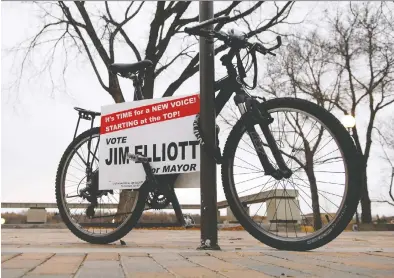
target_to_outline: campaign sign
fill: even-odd
[[[149,158],[150,163],[155,174],[194,173],[200,171],[200,145],[193,132],[193,122],[200,109],[200,103],[199,94],[172,97],[157,99],[150,99],[138,101],[121,103],[102,107],[101,112],[99,174],[99,189],[137,189],[142,185],[146,177],[142,164],[128,159],[127,153],[142,155]]]

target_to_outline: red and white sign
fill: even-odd
[[[187,96],[181,96],[121,103],[102,107],[101,113],[100,142],[99,189],[138,189],[146,179],[142,164],[128,159],[127,153],[144,155],[149,158],[155,174],[194,173],[193,178],[200,169],[200,149],[199,144],[193,132],[193,122],[200,109],[199,93]]]

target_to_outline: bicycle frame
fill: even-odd
[[[220,113],[226,104],[235,92],[234,101],[240,112],[247,127],[247,131],[255,148],[266,175],[270,175],[279,181],[283,178],[289,178],[292,174],[291,170],[287,167],[285,162],[270,131],[268,125],[274,121],[270,116],[267,111],[260,112],[259,103],[256,98],[249,95],[242,84],[237,79],[239,76],[232,62],[233,58],[239,53],[239,49],[230,48],[229,52],[220,58],[222,65],[226,67],[228,75],[214,83],[214,91],[217,95],[214,100],[215,106],[215,119]],[[248,123],[257,121],[267,141],[267,143],[278,165],[279,169],[275,169],[270,162],[264,149],[263,143],[254,126]],[[143,74],[141,75],[132,77],[134,88],[135,86],[135,95],[138,100],[142,100],[143,96],[141,88],[143,80]],[[171,180],[172,185],[175,181],[178,174],[169,174],[174,175],[175,179]]]
[[[270,175],[278,180],[290,177],[292,172],[286,165],[273,137],[268,126],[273,120],[270,116],[267,111],[260,111],[258,99],[248,94],[241,83],[236,79],[239,77],[237,71],[232,63],[232,60],[239,50],[230,49],[228,53],[222,56],[220,60],[227,70],[228,75],[214,83],[214,92],[217,94],[214,101],[215,105],[215,119],[219,114],[235,92],[234,101],[241,114],[241,118],[244,122],[250,137],[266,175]],[[149,162],[143,163],[144,169],[147,174],[147,179],[157,186],[166,184],[170,189],[168,193],[178,220],[183,226],[185,223],[179,202],[174,191],[174,185],[179,174],[154,175],[150,170]],[[278,165],[279,169],[275,169],[270,162],[264,149],[263,143],[254,126],[258,123],[267,141],[267,143]],[[132,79],[135,90],[135,96],[137,100],[143,100],[142,88],[144,77],[144,71],[137,75],[131,75],[129,79]],[[100,114],[87,110],[83,110],[83,112],[79,111],[80,118],[78,120],[77,129],[79,124],[79,120],[82,118],[92,121],[91,125],[93,125],[94,116]],[[91,117],[82,117],[87,114]]]

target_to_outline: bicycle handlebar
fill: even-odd
[[[204,26],[221,22],[226,22],[231,18],[228,16],[224,16],[222,17],[215,18],[208,20],[204,21],[192,27],[188,28],[184,28],[184,32],[190,35],[197,35],[203,37],[212,38],[216,38],[222,41],[231,47],[244,48],[248,48],[253,49],[265,55],[270,54],[276,57],[276,54],[270,52],[278,48],[282,45],[281,37],[279,36],[276,37],[277,41],[277,45],[270,48],[265,48],[260,42],[254,43],[249,43],[246,38],[241,37],[237,36],[233,36],[225,33],[221,31],[209,30],[203,29]]]
[[[222,16],[224,17],[220,17],[214,18],[201,22],[198,24],[192,27],[188,28],[187,27],[184,29],[186,33],[187,33],[196,29],[199,29],[211,24],[217,24],[215,23],[225,22],[229,20],[231,18],[228,16]]]
[[[270,51],[277,49],[282,45],[282,41],[280,36],[276,36],[277,44],[270,48],[266,48],[260,42],[252,43],[248,42],[248,37],[244,35],[238,35],[233,33],[235,32],[227,33],[221,31],[217,31],[213,29],[203,29],[203,27],[212,24],[222,22],[228,23],[230,17],[226,16],[227,17],[220,17],[204,21],[197,25],[189,28],[184,28],[184,32],[190,35],[195,35],[211,39],[215,38],[223,41],[226,45],[230,47],[230,59],[231,61],[235,55],[237,59],[237,67],[239,76],[243,85],[244,85],[249,89],[254,89],[257,84],[257,62],[255,53],[256,51],[264,55],[269,54],[275,56],[277,55]],[[254,77],[252,86],[247,85],[244,81],[244,79],[246,76],[246,72],[239,54],[241,49],[248,49],[248,54],[252,54],[252,60],[254,67]]]
[[[266,48],[260,43],[256,43],[257,48],[256,50],[261,53],[264,54],[270,54],[274,56],[276,56],[277,55],[271,52],[272,51],[278,48],[282,45],[282,41],[280,36],[276,36],[277,44],[274,46],[270,48]],[[260,48],[262,49],[259,49]]]

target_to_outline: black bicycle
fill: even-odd
[[[256,239],[274,248],[289,250],[310,250],[322,246],[336,238],[346,227],[354,216],[359,198],[360,177],[358,170],[358,161],[354,144],[346,129],[333,115],[322,107],[306,100],[294,98],[277,98],[268,100],[250,95],[247,90],[256,88],[257,68],[256,53],[276,55],[271,52],[281,46],[281,38],[277,37],[278,45],[269,49],[258,43],[250,43],[243,35],[227,32],[208,30],[204,26],[228,21],[228,16],[206,21],[184,31],[189,34],[222,41],[228,48],[228,52],[220,58],[229,75],[215,82],[215,96],[216,116],[220,115],[230,126],[232,120],[237,120],[227,139],[223,153],[219,147],[206,144],[199,128],[198,116],[193,127],[202,148],[212,154],[221,166],[222,183],[227,203],[239,223]],[[135,227],[146,210],[166,208],[171,202],[180,223],[185,223],[174,188],[178,174],[154,175],[146,158],[129,153],[129,158],[142,163],[147,175],[145,183],[137,190],[99,190],[99,153],[100,127],[93,127],[94,119],[101,114],[76,107],[79,117],[73,140],[66,150],[59,164],[56,180],[56,197],[60,215],[69,229],[79,238],[90,243],[104,244],[116,241],[124,236]],[[120,76],[132,79],[137,99],[143,99],[142,88],[144,80],[144,70],[153,64],[149,59],[132,64],[112,64],[109,69]],[[80,119],[91,120],[91,128],[76,137]],[[246,74],[254,66],[253,86],[249,86],[245,81]],[[234,93],[235,108],[228,102]],[[244,66],[245,57],[253,61]],[[241,59],[241,51],[246,51],[247,55]],[[226,104],[230,104],[229,109],[224,109]]]

